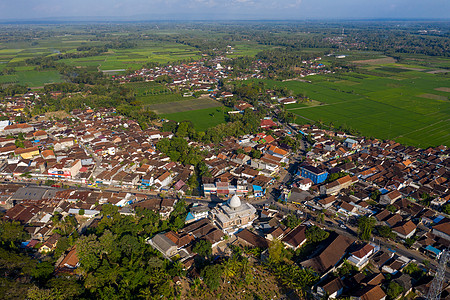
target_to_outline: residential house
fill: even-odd
[[[435,235],[448,241],[450,241],[450,222],[446,222],[442,223],[438,223],[437,225],[433,226],[433,231],[431,232]]]
[[[64,150],[70,148],[74,145],[74,139],[72,138],[64,138],[59,140],[54,143],[54,151],[59,151]]]
[[[319,274],[322,274],[322,276],[333,270],[343,258],[346,255],[348,247],[354,242],[349,238],[342,235],[336,234],[334,237],[328,237],[331,241],[325,249],[318,255],[312,258],[302,262],[301,265],[306,268],[311,268]]]
[[[312,180],[308,178],[304,178],[297,182],[297,184],[298,188],[304,191],[308,191],[312,186],[313,185],[313,181]]]
[[[294,251],[301,247],[307,240],[306,235],[306,231],[307,227],[304,225],[299,225],[288,233],[282,240],[283,243],[288,247],[294,250]]]
[[[66,163],[65,164],[59,163],[48,169],[48,175],[52,177],[65,178],[72,178],[79,174],[80,171],[82,167],[81,160],[77,159],[79,160],[71,161],[66,161]]]
[[[243,230],[235,234],[238,239],[238,241],[242,243],[247,246],[253,247],[257,247],[261,249],[267,249],[269,246],[269,242],[265,238],[255,234],[247,229],[243,229]]]
[[[352,294],[351,299],[354,300],[385,300],[387,296],[380,286],[378,285],[368,285],[360,289],[356,289]]]
[[[277,125],[273,120],[269,119],[262,119],[260,123],[260,127],[263,129],[270,129],[277,126]]]
[[[355,265],[359,270],[368,264],[370,256],[374,253],[375,249],[373,245],[366,243],[365,244],[361,246],[359,250],[352,252],[348,260],[350,263]]]
[[[395,190],[383,195],[381,195],[380,198],[380,204],[384,205],[388,205],[393,204],[396,200],[401,198],[402,197],[401,193],[397,190]]]
[[[400,238],[405,239],[412,237],[416,231],[416,225],[410,220],[403,223],[392,228],[392,231],[396,233]]]
[[[344,146],[350,149],[356,149],[358,145],[358,142],[356,140],[349,138],[347,138],[344,142]]]
[[[156,179],[155,180],[155,184],[159,184],[161,187],[165,187],[169,185],[172,181],[173,180],[172,176],[170,172],[167,171],[164,173]]]
[[[16,135],[20,133],[26,133],[34,131],[34,127],[28,124],[24,123],[25,124],[16,124],[8,125],[4,127],[3,131],[0,132],[1,135]]]
[[[335,278],[330,281],[324,284],[319,284],[317,288],[317,292],[320,297],[328,297],[328,299],[334,299],[340,296],[342,293],[345,285],[344,284],[340,278]]]
[[[192,207],[186,217],[186,223],[189,223],[197,221],[204,218],[207,218],[210,210],[207,206],[198,205]]]
[[[60,263],[56,266],[55,270],[56,274],[58,274],[65,273],[72,274],[73,272],[80,264],[75,244],[69,251],[68,253]]]
[[[349,175],[345,176],[325,185],[324,185],[320,187],[320,191],[322,195],[334,195],[338,194],[341,190],[347,188],[358,181],[358,179],[356,176],[352,177]]]
[[[320,206],[324,209],[327,209],[333,205],[333,202],[334,204],[336,200],[336,196],[334,195],[327,197],[319,200],[317,201]]]
[[[54,233],[47,239],[39,249],[39,252],[44,253],[50,252],[56,249],[57,244],[59,240],[61,237],[61,235]]]

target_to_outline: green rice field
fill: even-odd
[[[192,59],[198,59],[201,57],[199,52],[193,48],[188,46],[177,44],[168,44],[148,44],[145,48],[129,49],[113,49],[107,53],[97,56],[82,58],[73,58],[60,60],[60,61],[69,65],[78,66],[96,66],[101,70],[112,70],[132,68],[135,69],[141,68],[145,63],[150,62],[164,63],[181,60]]]
[[[42,71],[25,70],[21,71],[18,71],[14,74],[10,75],[4,75],[0,76],[0,85],[7,84],[19,84],[24,85],[30,87],[38,87],[42,86],[46,84],[63,82],[61,75],[56,71],[52,70],[46,71]]]
[[[269,88],[275,86],[284,86],[296,93],[302,92],[310,98],[319,101],[320,105],[310,106],[300,104],[288,105],[286,109],[298,115],[300,122],[309,121],[321,121],[327,124],[347,126],[359,130],[362,135],[386,139],[392,139],[405,144],[423,147],[433,146],[442,144],[450,146],[450,92],[444,90],[450,87],[450,79],[444,75],[404,69],[404,66],[398,66],[394,64],[366,68],[359,73],[351,73],[306,77],[311,83],[296,81],[281,82],[269,80],[263,80]]]

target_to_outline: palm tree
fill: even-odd
[[[192,283],[192,291],[194,295],[198,295],[197,294],[201,285],[201,280],[199,278],[195,278]]]
[[[239,262],[234,258],[230,258],[221,265],[225,268],[223,269],[224,279],[224,283],[227,282],[227,278],[228,279],[235,276],[236,274],[236,269],[238,268]]]
[[[147,300],[152,299],[152,292],[150,288],[148,287],[146,287],[146,288],[140,291],[139,296],[139,297]]]
[[[248,277],[251,265],[250,264],[248,260],[249,259],[243,259],[241,263],[241,278],[245,280],[246,282],[250,279]]]

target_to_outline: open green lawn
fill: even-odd
[[[225,122],[226,120],[227,112],[231,109],[223,107],[213,107],[204,109],[194,110],[162,115],[164,118],[180,122],[184,120],[188,120],[192,121],[196,130],[204,131],[209,128]]]
[[[19,84],[24,85],[30,87],[37,87],[42,86],[45,84],[63,82],[63,80],[61,76],[58,72],[54,70],[44,71],[36,71],[32,70],[28,71],[24,70],[25,71],[18,71],[14,74],[10,75],[0,75],[0,84]]]
[[[169,93],[167,94],[151,95],[136,97],[136,100],[140,101],[144,106],[148,106],[152,107],[152,105],[158,104],[162,104],[176,102],[182,102],[195,99],[194,97],[182,97],[184,96],[178,93]],[[177,104],[172,104],[175,105]]]
[[[406,70],[404,65],[400,67],[393,64],[365,68],[370,70],[370,74],[350,73],[346,74],[306,77],[311,83],[295,81],[282,82],[263,80],[269,87],[278,86],[285,86],[296,93],[302,92],[312,99],[320,101],[320,105],[313,106],[287,107],[289,111],[293,112],[305,120],[322,121],[326,124],[343,125],[358,129],[363,135],[386,139],[393,139],[406,144],[425,147],[443,144],[450,146],[450,93],[438,88],[450,87],[450,79],[441,74],[431,74],[421,71]]]
[[[146,102],[144,99],[148,96],[150,96],[165,92],[165,91],[170,92],[170,90],[163,85],[155,82],[154,81],[151,81],[147,82],[138,82],[128,83],[125,85],[131,88],[135,91],[135,95],[139,101],[140,100]]]
[[[254,56],[258,53],[266,49],[270,49],[270,47],[269,46],[261,45],[254,43],[238,43],[234,45],[233,49],[230,49],[228,54],[226,56],[230,58],[244,56]]]

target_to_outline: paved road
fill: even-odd
[[[126,188],[125,189],[121,188],[116,188],[112,187],[104,188],[93,187],[85,186],[67,182],[59,182],[56,184],[60,184],[68,187],[69,188],[73,188],[78,190],[93,191],[99,191],[119,193],[120,192],[126,192],[134,194],[143,194],[149,196],[157,196],[158,192],[151,191],[145,190],[141,190]],[[1,184],[13,184],[34,187],[38,187],[54,189],[63,189],[44,185],[37,182],[39,181],[8,181],[2,180],[4,181],[0,181]]]

